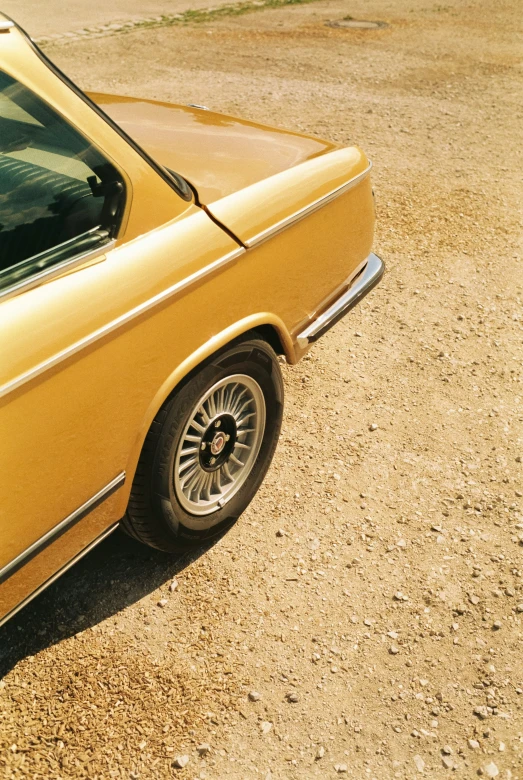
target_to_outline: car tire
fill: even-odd
[[[137,467],[126,514],[121,526],[127,533],[145,544],[167,552],[173,552],[217,536],[231,527],[253,499],[270,465],[279,437],[283,411],[283,382],[276,354],[265,341],[251,333],[233,342],[200,366],[164,404],[156,416],[147,434]]]

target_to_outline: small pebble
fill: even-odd
[[[486,706],[482,705],[480,706],[475,707],[473,711],[476,716],[483,720],[487,719],[489,717],[489,713]]]
[[[262,721],[260,725],[261,730],[263,734],[266,734],[270,732],[272,728],[272,723],[267,721]]]
[[[299,697],[297,693],[295,692],[291,692],[286,695],[286,697],[287,701],[291,703],[295,703],[299,701]]]
[[[417,755],[415,755],[413,759],[415,766],[419,773],[423,772],[425,767],[425,763],[421,756]]]
[[[254,691],[249,692],[248,697],[250,701],[255,702],[259,701],[261,699],[261,695],[259,692],[252,690]]]
[[[315,759],[318,760],[322,759],[325,754],[325,749],[323,746],[319,746],[316,752]]]
[[[211,749],[209,744],[207,743],[203,743],[197,747],[197,751],[200,757],[206,756],[209,753]]]
[[[190,759],[191,758],[187,755],[182,755],[176,757],[173,762],[173,766],[178,769],[183,769],[189,763]]]
[[[343,764],[337,764],[334,766],[335,770],[338,774],[347,773],[348,769],[347,765],[342,763]]]
[[[498,620],[494,622],[492,627],[494,631],[495,630],[500,630],[502,627],[502,622]]]
[[[468,744],[469,748],[474,750],[479,749],[480,745],[480,744],[477,740],[470,738],[472,739],[468,739]]]
[[[158,606],[162,608],[163,608],[167,605],[168,601],[169,600],[165,598],[158,600]]]
[[[395,645],[391,645],[389,649],[389,653],[393,655],[395,655],[399,653],[400,652],[398,647]]]
[[[170,592],[174,592],[178,587],[179,582],[175,579],[170,583],[169,588]]]
[[[442,749],[442,752],[446,755],[451,755],[452,753],[452,749],[449,745],[445,745]]]
[[[494,762],[490,762],[490,763],[483,767],[485,775],[489,778],[496,778],[499,774],[499,770],[495,763]]]
[[[378,425],[375,423],[374,423],[369,426],[369,431],[374,431],[378,429]]]
[[[449,756],[443,756],[442,759],[442,763],[445,768],[449,769],[453,769],[454,767],[454,763],[453,759]]]

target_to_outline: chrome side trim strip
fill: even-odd
[[[152,308],[200,281],[205,277],[232,262],[247,251],[242,247],[231,252],[180,281],[176,283],[100,328],[10,381],[0,386],[0,398],[17,389],[26,383],[92,344],[118,328],[123,326]]]
[[[11,286],[0,292],[0,302],[32,289],[57,277],[62,275],[87,262],[103,256],[108,252],[113,249],[116,243],[116,238],[100,246],[57,264],[34,275]]]
[[[247,247],[252,248],[281,232],[292,224],[299,221],[345,193],[359,184],[370,172],[372,167],[372,163],[370,160],[367,168],[344,184],[321,197],[289,216],[283,219],[244,242]]]
[[[82,550],[72,559],[41,585],[21,602],[8,613],[0,619],[0,627],[3,625],[62,575],[101,542],[117,529],[119,522],[116,522],[101,534],[86,547]]]
[[[125,472],[121,472],[117,477],[71,514],[55,526],[0,570],[0,584],[6,580],[57,539],[98,506],[123,485],[125,478]]]
[[[382,260],[376,255],[372,253],[368,257],[364,268],[346,292],[342,295],[324,312],[297,336],[298,345],[303,348],[317,340],[365,297],[379,282],[383,275],[385,266]]]
[[[15,26],[13,21],[7,20],[3,21],[0,21],[0,32],[8,31],[13,27]]]

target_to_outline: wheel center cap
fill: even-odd
[[[225,445],[226,441],[226,436],[223,432],[219,432],[215,434],[215,435],[210,445],[210,450],[213,455],[218,455],[223,449]]]

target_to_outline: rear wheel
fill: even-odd
[[[268,469],[279,437],[283,408],[283,383],[277,358],[271,347],[261,339],[244,337],[230,345],[204,364],[162,407],[149,430],[140,458],[123,526],[125,530],[140,541],[162,550],[174,551],[185,545],[216,536],[231,526],[252,500]]]

